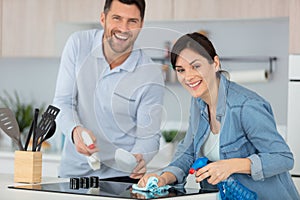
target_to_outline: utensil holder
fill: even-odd
[[[42,170],[42,152],[22,151],[15,151],[14,173],[14,182],[25,183],[39,183],[41,182]]]

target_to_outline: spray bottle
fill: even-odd
[[[236,180],[231,177],[229,177],[229,178],[217,184],[219,191],[221,200],[257,200],[257,194],[249,189],[243,185],[237,180]],[[197,170],[207,165],[208,159],[205,157],[201,157],[196,160],[192,166],[189,171],[190,174],[194,174]]]
[[[98,157],[97,153],[93,153],[92,155],[87,157],[88,163],[93,170],[97,170],[101,168],[100,158]],[[83,131],[82,133],[82,137],[84,142],[87,146],[90,149],[94,149],[95,147],[95,146],[91,138],[87,132]]]

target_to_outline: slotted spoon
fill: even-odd
[[[22,143],[21,143],[19,126],[13,113],[9,108],[0,108],[0,127],[17,145],[19,149],[23,151],[24,149]]]

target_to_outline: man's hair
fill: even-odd
[[[145,0],[117,0],[120,2],[124,4],[131,5],[133,4],[137,6],[140,12],[140,15],[143,22],[145,12],[145,8],[146,4],[145,5]],[[110,9],[113,0],[106,0],[105,2],[104,9],[104,13],[107,14],[107,13]]]

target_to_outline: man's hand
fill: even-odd
[[[91,131],[87,129],[80,126],[78,126],[74,128],[72,134],[72,138],[76,148],[77,152],[78,152],[84,155],[89,156],[94,153],[99,151],[99,149],[97,148],[90,149],[84,142],[82,136],[82,132],[86,131],[91,138],[95,145],[96,139],[96,138]]]
[[[143,160],[143,155],[141,154],[132,154],[134,155],[136,159],[138,164],[137,165],[132,172],[130,176],[130,178],[137,179],[141,179],[139,178],[143,177],[147,170],[146,167],[146,163],[144,159]]]

